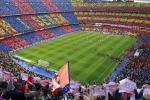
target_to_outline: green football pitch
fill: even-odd
[[[135,42],[136,38],[125,35],[111,35],[101,34],[97,32],[91,32],[77,31],[79,32],[74,32],[48,41],[28,48],[17,51],[16,54],[25,58],[31,60],[36,63],[41,59],[49,62],[49,68],[53,69],[58,70],[66,63],[69,61],[70,63],[70,71],[71,79],[84,83],[93,81],[101,83],[105,79],[110,75],[119,62],[119,59],[121,59],[125,50],[132,46]]]

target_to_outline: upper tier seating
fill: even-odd
[[[81,29],[79,28],[81,27],[77,26],[78,22],[72,11],[73,11],[70,0],[1,0],[0,3],[0,50],[5,51],[7,51],[19,49],[28,45],[36,43],[46,39],[48,39],[71,32]]]
[[[68,0],[63,1],[65,0],[35,0],[37,1],[33,0],[1,0],[0,3],[0,12],[1,16],[8,16],[17,15],[32,14],[50,13],[59,12],[64,12],[73,11],[73,9],[71,5],[71,2]]]
[[[73,9],[71,5],[70,0],[53,0],[54,4],[58,6],[56,7],[59,7],[60,11],[63,12],[73,11]]]
[[[77,24],[77,20],[74,15],[74,14],[70,12],[71,13],[59,13],[47,14],[31,15],[12,16],[4,17],[0,18],[0,23],[1,21],[0,25],[1,27],[0,32],[1,30],[0,34],[0,38],[1,37],[9,36],[9,37],[14,35],[17,34],[22,34],[35,31],[46,29],[59,26],[64,25]]]
[[[138,13],[149,13],[150,9],[150,4],[148,3],[149,4],[137,3],[129,3],[125,2],[127,3],[121,2],[123,3],[118,2],[114,3],[97,3],[91,4],[87,3],[83,3],[76,1],[78,2],[74,2],[72,3],[74,11],[95,11],[110,12],[124,12],[135,13],[133,12]]]
[[[75,12],[75,14],[79,22],[79,24],[84,28],[82,29],[87,28],[93,30],[98,30],[104,26],[111,26],[110,30],[112,27],[116,27],[120,28],[121,31],[122,29],[129,32],[139,34],[146,34],[144,35],[150,34],[150,29],[149,31],[150,25],[150,18],[149,14],[132,13],[122,13],[106,12]]]

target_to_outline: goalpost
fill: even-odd
[[[49,66],[49,62],[41,59],[39,60],[38,61],[38,65],[44,67],[48,67]]]

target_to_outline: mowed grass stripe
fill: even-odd
[[[113,67],[113,65],[117,65],[118,64],[118,62],[114,62],[112,61],[112,63],[107,66],[106,70],[104,70],[104,72],[102,73],[99,78],[101,78],[101,80],[103,79],[104,80],[106,76],[110,74],[112,72],[115,67]],[[121,42],[118,42],[117,46],[118,45],[119,48],[122,45],[128,41],[127,39],[123,39]],[[117,50],[113,51],[111,55],[118,52]],[[101,82],[103,82],[102,80]],[[105,66],[106,66],[106,63]],[[120,41],[120,40],[119,41]]]
[[[108,64],[108,61],[107,61],[108,59],[103,57],[103,60],[101,58],[99,62],[97,61],[95,63],[93,62],[93,63],[89,64],[89,68],[88,69],[93,69],[94,70],[88,71],[88,70],[86,70],[82,73],[83,75],[86,74],[86,72],[88,72],[88,75],[86,75],[85,77],[89,77],[89,75],[93,76],[93,75],[95,75],[95,74],[93,74],[97,70],[100,68],[99,66],[103,66],[106,67],[104,70],[101,69],[99,70],[100,73],[103,73],[104,71],[107,70],[108,65],[110,65],[113,61],[112,60],[110,64]],[[118,38],[116,38],[114,39],[113,37],[112,42],[109,41],[109,42],[107,42],[108,44],[102,47],[105,47],[108,48],[111,45],[117,42],[116,41],[118,41]],[[87,59],[87,61],[86,62],[90,62],[93,59],[95,61],[97,59],[98,60],[99,58],[97,58],[95,59],[95,56],[97,56],[97,55],[92,56],[90,59]],[[119,38],[119,40],[121,40],[121,38]],[[105,49],[105,48],[101,48],[101,49]],[[109,45],[108,47],[107,45]],[[99,75],[101,75],[99,74]],[[113,53],[113,52],[112,52]],[[108,64],[108,65],[107,65]],[[96,67],[97,66],[97,67]],[[85,73],[84,72],[85,72]],[[80,75],[80,74],[79,74]],[[82,75],[81,76],[82,76]]]
[[[56,59],[54,60],[57,60],[62,57],[64,57],[68,60],[64,62],[66,62],[70,60],[70,58],[69,60],[70,56],[69,53],[72,52],[73,53],[75,51],[71,51],[70,47],[71,49],[72,47],[71,46],[67,47],[65,46],[63,47],[64,46],[61,47],[62,51],[55,52],[58,53],[54,58]],[[62,63],[64,63],[63,61]],[[60,48],[60,47],[59,46],[59,48]],[[73,55],[73,54],[72,53],[72,55]]]
[[[74,33],[68,34],[64,36],[56,38],[40,44],[16,52],[17,54],[33,61],[36,62],[40,59],[47,60],[50,64],[50,68],[52,68],[58,70],[68,61],[70,61],[71,77],[71,78],[84,83],[86,82],[93,81],[101,82],[111,73],[118,63],[119,62],[114,61],[108,57],[105,57],[98,54],[98,53],[107,54],[117,57],[121,57],[124,50],[128,48],[134,43],[136,39],[128,36],[108,35],[102,34],[95,32],[84,32],[80,31]]]
[[[90,56],[93,55],[94,58],[97,57],[97,58],[100,58],[97,56],[97,54],[96,54],[97,53],[95,50],[94,52],[90,52],[88,53],[88,50],[86,49],[86,51],[84,51],[84,53],[82,53],[83,55],[84,53],[86,54],[87,53],[89,54],[81,60],[79,62],[81,62],[82,63],[82,60],[84,60],[89,65],[89,63],[93,58]],[[104,45],[107,47],[107,45],[110,45],[110,43],[112,43],[112,42],[107,42],[107,44]],[[103,47],[101,47],[101,49],[104,49],[105,47],[103,46]],[[87,59],[87,57],[92,58],[92,59]],[[91,45],[91,47],[94,45]],[[85,52],[87,52],[85,53]],[[96,52],[96,53],[95,52]],[[84,59],[85,59],[85,60]],[[92,63],[91,63],[92,64]],[[85,72],[86,72],[86,71]]]
[[[92,47],[93,48],[94,47],[94,44],[93,45],[89,45],[89,46],[86,45],[86,47],[85,48],[83,47],[85,49],[78,51],[78,54],[75,59],[79,59],[78,64],[76,63],[77,65],[80,65],[80,67],[86,68],[85,67],[88,67],[89,66],[89,62],[90,62],[90,64],[92,64],[91,61],[87,61],[88,59],[94,60],[94,59],[91,59],[93,55],[95,59],[96,56],[95,56],[95,54],[93,54],[93,50],[92,51],[90,51]],[[74,69],[77,69],[77,72],[79,70],[78,67],[73,67]],[[79,71],[78,75],[80,75],[81,74],[80,71],[83,71],[81,70]],[[97,57],[96,59],[98,59]],[[85,70],[84,72],[86,72]],[[87,48],[87,47],[89,47]],[[85,63],[85,62],[87,62]],[[86,56],[85,55],[86,55]],[[80,59],[81,59],[81,60]],[[86,70],[86,69],[85,69]]]
[[[60,48],[59,51],[60,49],[64,51],[62,52],[60,52],[60,56],[64,54],[63,53],[67,52],[67,54],[69,50],[70,52],[70,49],[74,48],[74,45],[62,45],[62,46],[58,48]],[[78,43],[82,43],[80,44],[77,44],[77,46],[80,45],[82,48],[82,45],[86,44],[82,41],[85,41],[83,37],[80,38],[79,37],[77,41],[73,41],[74,44]],[[93,37],[93,35],[91,34],[87,37]],[[83,38],[83,39],[82,40],[82,38]],[[56,52],[57,52],[57,51],[56,50]]]
[[[69,41],[67,41],[68,43],[67,44],[64,44],[62,43],[61,46],[58,47],[56,49],[54,49],[54,52],[63,51],[64,54],[64,51],[68,50],[74,46],[69,43],[73,43]],[[82,37],[81,38],[78,38],[80,41]],[[80,36],[80,35],[79,35]],[[66,40],[65,40],[66,41]],[[73,41],[74,42],[74,41]],[[61,52],[60,52],[61,53]],[[61,55],[60,56],[61,56]]]
[[[113,66],[113,65],[110,65],[110,67],[108,66],[108,69],[104,71],[100,76],[100,77],[103,77],[101,78],[102,81],[102,78],[103,78],[103,80],[105,79],[106,76],[108,76],[114,70],[115,67],[111,67],[111,66]],[[118,44],[118,50],[119,50],[119,48],[122,49],[122,45],[127,45],[127,43],[129,40],[125,38],[120,43],[118,42],[119,44]],[[116,50],[115,52],[113,52],[112,54],[115,54],[118,53],[119,51]],[[114,64],[114,66],[117,66],[118,63],[113,62],[112,64]],[[131,46],[131,44],[129,44],[128,46]],[[124,48],[127,47],[127,46],[124,47]],[[132,43],[133,41],[131,41]],[[120,47],[121,47],[121,48]],[[126,48],[127,49],[127,48]],[[102,82],[103,82],[103,81]]]

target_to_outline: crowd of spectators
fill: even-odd
[[[140,54],[137,56],[134,55],[136,51],[134,49],[130,48],[125,54],[129,59],[129,61],[126,67],[124,68],[123,69],[120,73],[116,79],[116,81],[118,81],[126,77],[128,77],[137,83],[137,84],[140,88],[143,84],[147,83],[150,83],[150,73],[149,75],[150,71],[150,48],[144,48],[140,49]]]
[[[94,25],[85,25],[83,24],[82,28],[81,26],[82,30],[89,31],[95,31],[100,32],[104,34],[113,34],[111,33],[119,35],[125,35],[136,36],[136,33],[130,31],[133,31],[131,29],[127,29],[122,27],[117,26],[113,27],[109,25],[96,26]]]
[[[74,81],[74,82],[70,83],[70,90],[66,93],[63,88],[60,87],[54,90],[55,85],[53,83],[53,79],[50,79],[46,77],[36,74],[25,69],[19,65],[14,62],[9,54],[8,54],[1,52],[0,55],[0,98],[3,100],[56,100],[68,99],[73,100],[150,100],[150,70],[150,48],[139,48],[139,55],[135,57],[135,52],[137,51],[133,48],[129,48],[126,53],[125,51],[125,56],[128,57],[129,61],[127,65],[119,74],[116,78],[116,83],[114,82],[110,82],[106,84],[105,83],[101,84],[94,84],[96,83],[88,84],[81,84]],[[121,92],[121,81],[119,80],[124,80],[125,78],[131,80],[136,83],[136,87],[132,88],[130,92],[129,93],[125,91]],[[28,75],[28,77],[25,81],[21,73],[24,73]],[[130,84],[128,82],[127,86]],[[132,84],[131,87],[133,87]]]
[[[2,53],[0,53],[0,67],[1,65],[0,74],[0,98],[3,100],[53,100],[60,100],[64,99],[71,100],[131,100],[132,97],[132,100],[148,100],[150,99],[145,99],[150,97],[150,84],[144,80],[150,81],[149,80],[150,78],[149,74],[149,70],[145,67],[138,69],[135,70],[133,66],[132,68],[128,67],[122,71],[124,75],[128,72],[130,72],[126,75],[133,73],[134,73],[135,76],[131,77],[129,76],[131,80],[132,80],[137,83],[137,87],[139,84],[142,85],[145,83],[148,83],[141,88],[140,89],[136,87],[129,93],[125,92],[120,92],[121,90],[121,82],[116,83],[114,82],[110,82],[106,84],[94,84],[96,83],[89,84],[85,84],[83,85],[77,82],[70,82],[70,89],[67,93],[63,91],[64,90],[60,87],[54,90],[54,88],[53,79],[49,79],[45,77],[38,75],[23,68],[15,63],[8,54]],[[44,79],[49,81],[49,83],[45,84],[43,84],[39,81],[33,78],[38,77],[44,80]],[[5,77],[3,74],[4,78],[2,79],[1,71],[2,72],[6,71],[8,75],[9,71],[11,73],[9,77]],[[25,73],[29,75],[27,80],[24,80],[22,76],[20,74]],[[122,80],[125,76],[118,77],[118,81]],[[139,76],[137,78],[136,74],[137,75]],[[128,70],[127,68],[129,68],[129,71]],[[142,83],[138,82],[141,81]],[[141,76],[138,75],[141,74]]]
[[[131,79],[135,82],[136,82],[139,87],[140,87],[144,84],[146,83],[150,83],[150,73],[149,75],[150,71],[149,68],[140,67],[142,68],[138,67],[140,68],[129,67],[131,66],[126,66],[120,73],[116,78],[116,81],[118,81],[125,78],[125,77],[129,77]]]
[[[38,75],[25,69],[19,65],[14,62],[9,55],[1,52],[0,55],[0,89],[0,100],[34,100],[58,100],[59,96],[56,94],[52,96],[50,96],[51,92],[51,88],[49,88],[49,84],[43,84],[37,80],[34,79],[37,78],[37,77],[44,81],[48,80],[48,78],[40,75]],[[24,80],[22,74],[23,73],[24,73],[28,75],[28,76],[27,80]],[[50,93],[49,94],[49,95],[46,94]],[[46,99],[43,99],[44,98]]]

